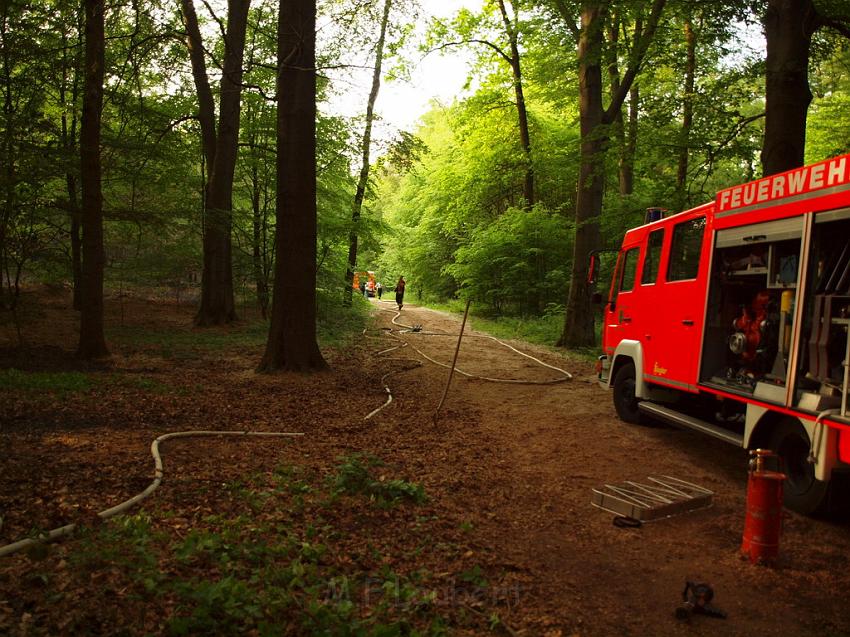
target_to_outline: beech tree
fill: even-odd
[[[564,0],[555,0],[555,6],[578,42],[577,56],[578,60],[580,127],[580,149],[581,165],[578,183],[575,216],[575,236],[570,287],[566,305],[564,329],[557,346],[591,346],[595,343],[594,316],[591,305],[591,291],[587,281],[588,254],[602,246],[599,227],[604,189],[604,159],[611,124],[615,121],[643,61],[660,19],[666,0],[653,0],[645,26],[632,53],[629,65],[607,107],[603,103],[601,68],[604,46],[605,18],[610,2],[596,0],[583,2],[580,8],[580,26],[576,26],[575,14]]]
[[[765,129],[761,160],[764,175],[776,174],[804,164],[807,114],[812,97],[809,81],[810,52],[814,33],[820,28],[829,27],[850,38],[850,9],[845,2],[830,0],[768,0],[764,18],[766,42],[766,81],[765,92],[766,106]]]
[[[352,227],[349,237],[349,246],[346,277],[347,286],[345,296],[347,303],[351,303],[358,248],[358,235],[357,228],[361,215],[362,207],[369,179],[372,129],[374,117],[374,109],[380,88],[386,35],[393,0],[385,0],[380,26],[380,34],[376,45],[376,49],[371,88],[367,103],[365,127],[361,144],[361,165],[352,210]]]
[[[435,42],[435,48],[441,49],[463,45],[482,45],[494,53],[499,61],[507,64],[511,71],[511,82],[514,94],[520,145],[522,149],[525,166],[522,192],[526,210],[535,204],[535,179],[528,111],[526,103],[520,48],[521,29],[519,14],[523,4],[522,0],[512,0],[509,10],[504,0],[488,0],[484,5],[482,13],[477,15],[467,10],[461,10],[450,25],[439,23],[433,25],[430,40]],[[497,41],[496,36],[505,38]],[[454,37],[460,38],[456,40],[450,40]]]
[[[105,59],[104,0],[85,0],[85,22],[84,89],[80,140],[82,207],[82,281],[80,335],[77,355],[84,359],[93,359],[108,355],[104,334],[104,317],[103,294],[104,266],[103,204],[101,186],[101,163],[100,148],[104,69]]]
[[[316,176],[316,69],[315,43],[316,0],[280,1],[278,22],[277,145],[276,257],[271,320],[266,349],[258,370],[268,372],[279,370],[314,371],[325,369],[327,365],[319,349],[316,334],[317,181]]]
[[[203,249],[203,265],[201,303],[195,319],[196,325],[205,326],[232,322],[236,317],[233,286],[232,259],[232,225],[233,185],[239,135],[244,52],[250,0],[228,0],[227,26],[224,38],[224,56],[220,83],[219,118],[216,128],[214,102],[206,67],[205,52],[193,0],[180,0],[186,33],[186,38],[199,105],[198,117],[202,133],[202,144],[207,173],[204,202]]]

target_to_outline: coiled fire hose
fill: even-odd
[[[456,368],[456,372],[469,378],[499,383],[541,385],[557,384],[568,380],[572,380],[573,376],[567,371],[544,362],[535,357],[521,351],[495,337],[487,335],[467,334],[465,338],[472,338],[489,339],[510,350],[539,364],[562,374],[560,378],[539,381],[531,380],[495,378],[475,375]],[[400,333],[413,333],[414,327],[397,322],[402,313],[398,312],[392,320],[393,325],[404,328]],[[410,343],[405,341],[418,353],[431,362],[446,368],[451,368],[448,364],[435,360],[427,355]],[[415,333],[425,336],[458,336],[453,334],[439,332],[417,331]]]
[[[544,362],[535,357],[525,353],[502,341],[492,336],[487,335],[467,334],[466,338],[482,338],[491,340],[543,366],[555,370],[563,375],[559,378],[540,381],[530,380],[494,378],[474,375],[454,366],[433,359],[411,343],[402,338],[391,331],[386,331],[387,335],[399,341],[402,344],[382,350],[376,354],[380,355],[409,346],[425,359],[432,363],[458,373],[468,378],[490,382],[513,384],[542,385],[550,385],[570,380],[574,377],[567,371]],[[422,331],[419,326],[406,325],[398,321],[402,312],[381,308],[382,311],[396,312],[391,322],[398,327],[402,328],[398,334],[413,333],[425,336],[459,336],[446,332]],[[393,402],[393,396],[391,390],[385,381],[389,376],[407,371],[412,368],[390,371],[381,378],[381,382],[387,395],[386,402],[365,416],[363,420],[369,420]],[[422,363],[413,359],[393,358],[388,358],[383,360],[396,360],[417,363],[420,367]],[[390,302],[379,302],[390,304]]]
[[[159,448],[160,444],[173,438],[211,436],[272,437],[302,437],[304,433],[290,432],[220,431],[195,430],[169,433],[158,437],[151,444],[151,453],[154,459],[155,467],[154,479],[146,489],[125,501],[98,513],[98,517],[105,520],[123,513],[149,496],[159,487],[164,476],[163,466]],[[431,358],[413,345],[389,331],[391,337],[398,340],[403,344],[380,351],[379,355],[405,347],[409,345],[424,358],[435,364],[455,371],[469,378],[502,383],[529,384],[539,384],[544,385],[557,383],[572,379],[572,375],[567,371],[548,364],[505,343],[494,337],[487,335],[468,335],[467,337],[490,339],[507,348],[546,367],[562,373],[564,378],[542,381],[532,381],[516,379],[501,379],[477,376]],[[44,533],[35,538],[28,538],[0,547],[0,557],[6,556],[40,543],[52,541],[70,534],[78,526],[75,522]],[[367,415],[363,420],[368,420],[393,402],[393,396],[385,381],[389,376],[409,370],[409,368],[386,373],[381,379],[388,397],[385,403]],[[400,333],[414,332],[415,327],[402,324],[396,320],[402,315],[399,311],[392,320],[393,324],[404,329]],[[449,333],[416,331],[416,333],[428,336],[455,336]],[[400,358],[384,360],[396,360],[416,363],[420,367],[421,361]]]
[[[151,443],[151,453],[154,459],[155,467],[154,479],[146,489],[129,499],[117,505],[98,513],[98,517],[105,520],[123,513],[152,494],[159,487],[164,475],[162,460],[159,451],[159,444],[173,438],[207,436],[277,437],[302,437],[304,433],[286,432],[223,431],[207,431],[199,430],[168,433],[158,437]],[[28,538],[0,547],[0,558],[43,542],[52,541],[70,534],[76,527],[76,523],[73,523],[51,530],[34,538]]]

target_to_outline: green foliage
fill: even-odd
[[[340,303],[341,294],[320,289],[317,298],[318,320],[318,334],[319,342],[324,346],[340,346],[349,342],[355,336],[361,334],[368,320],[370,307],[360,295],[354,295],[352,306],[345,306]]]
[[[411,501],[417,504],[423,504],[426,500],[425,492],[421,485],[400,479],[386,479],[382,476],[376,480],[372,475],[374,469],[383,466],[382,462],[374,457],[362,454],[354,454],[338,459],[342,462],[337,467],[337,473],[331,480],[333,491],[336,495],[344,494],[349,495],[364,495],[375,501],[379,506],[386,507],[394,506],[404,500]]]
[[[0,390],[13,391],[40,392],[54,392],[60,394],[87,391],[91,386],[91,380],[89,375],[79,372],[27,372],[12,368],[0,370]]]
[[[481,227],[466,244],[455,252],[455,262],[445,268],[463,288],[464,294],[487,305],[494,314],[521,313],[536,306],[544,299],[558,300],[562,298],[567,285],[570,239],[563,217],[550,214],[538,205],[532,211],[510,208],[492,223]]]
[[[267,474],[259,473],[229,482],[225,490],[230,504],[222,506],[223,513],[193,518],[189,531],[175,534],[169,525],[186,512],[161,511],[159,517],[146,513],[116,518],[79,532],[67,555],[81,586],[88,587],[92,578],[107,578],[108,586],[122,589],[122,599],[135,599],[146,605],[170,609],[161,619],[164,631],[171,635],[274,635],[291,634],[367,636],[448,635],[452,610],[437,603],[440,590],[425,569],[404,573],[390,567],[394,553],[386,554],[369,543],[377,538],[368,535],[364,559],[351,561],[352,541],[357,541],[344,519],[362,507],[350,507],[350,501],[333,497],[337,487],[354,499],[366,497],[389,504],[402,501],[423,501],[422,489],[402,480],[372,480],[369,471],[383,465],[377,458],[358,455],[345,458],[335,477],[323,484],[315,473],[298,466],[282,465]],[[475,566],[452,577],[464,587],[488,587],[482,568]],[[410,533],[429,538],[434,530],[426,516]],[[255,499],[275,503],[260,513],[251,510],[250,502]],[[383,528],[394,512],[380,512],[373,522]],[[307,511],[289,509],[297,497],[305,498]],[[49,594],[54,581],[45,573],[41,584]],[[81,619],[69,616],[72,628]],[[374,567],[361,565],[374,559]]]
[[[70,555],[70,563],[77,569],[86,574],[110,567],[125,569],[131,580],[143,590],[145,594],[152,594],[165,579],[159,568],[159,558],[154,549],[155,542],[162,538],[153,530],[151,517],[144,512],[132,515],[117,517],[91,527],[82,527],[77,530],[79,539],[77,547]]]
[[[345,76],[319,77],[320,108],[317,120],[319,329],[324,343],[341,343],[348,328],[361,324],[361,312],[342,312],[349,233],[360,239],[359,267],[378,270],[388,289],[401,273],[407,276],[412,301],[473,296],[489,314],[532,316],[564,298],[572,256],[572,220],[577,190],[579,131],[575,22],[580,2],[506,2],[519,51],[530,130],[537,208],[523,217],[522,187],[529,160],[519,142],[514,78],[505,58],[514,55],[498,3],[489,0],[429,26],[421,41],[413,42],[422,9],[411,2],[396,2],[386,44],[389,75],[400,78],[410,71],[416,45],[450,54],[458,45],[474,51],[468,95],[457,103],[435,106],[417,130],[393,132],[370,182],[360,221],[352,223],[353,170],[364,122],[330,115],[326,101],[352,78]],[[638,95],[607,128],[606,182],[601,224],[602,244],[614,248],[627,228],[639,224],[648,205],[678,210],[710,200],[718,189],[758,176],[764,107],[764,51],[747,51],[748,35],[761,18],[750,3],[667,3],[656,37],[637,78]],[[196,93],[184,43],[172,35],[183,30],[176,11],[161,11],[157,2],[150,11],[119,3],[107,11],[107,60],[102,142],[107,288],[153,287],[171,292],[178,300],[196,300],[200,280],[203,182],[210,169],[202,160]],[[80,210],[79,145],[82,74],[82,12],[79,3],[11,0],[3,9],[0,150],[0,267],[4,291],[0,305],[12,305],[20,283],[71,281],[71,227]],[[236,293],[267,310],[273,280],[276,188],[275,35],[275,5],[264,0],[251,6],[233,204],[233,274]],[[808,119],[807,162],[848,151],[844,125],[850,112],[847,39],[828,27],[817,31],[812,48],[810,76],[814,96]],[[320,5],[323,17],[336,26],[320,54],[321,69],[369,65],[383,3],[351,3],[336,1]],[[647,3],[613,3],[602,51],[605,103],[611,98],[614,68],[621,79],[632,55],[637,18]],[[629,107],[637,115],[633,192],[621,195],[617,172],[625,156]],[[687,56],[683,26],[691,23],[696,39],[695,89],[686,96],[681,65]],[[213,17],[204,26],[209,69],[220,63],[224,43]],[[162,351],[177,358],[196,356],[189,343],[170,343]],[[817,8],[839,22],[846,19],[835,3],[819,2]],[[685,184],[676,183],[681,151],[689,158]],[[693,106],[693,126],[683,131],[684,104]]]
[[[381,178],[379,207],[393,231],[386,235],[379,269],[395,278],[403,273],[409,282],[409,291],[428,299],[450,299],[463,288],[465,294],[490,304],[494,310],[516,313],[538,313],[542,307],[541,300],[549,295],[559,299],[564,295],[569,261],[570,221],[559,213],[564,201],[551,198],[560,193],[564,175],[574,173],[573,159],[564,154],[562,146],[575,133],[545,110],[531,112],[535,138],[540,148],[552,152],[538,171],[539,207],[525,213],[519,208],[525,163],[515,139],[515,111],[500,101],[496,89],[488,89],[450,109],[438,108],[427,115],[417,134],[429,150],[409,171],[386,172]],[[511,277],[519,278],[512,290]]]
[[[482,331],[500,338],[516,339],[544,345],[550,345],[556,341],[563,327],[563,305],[556,303],[549,303],[541,316],[523,318],[502,316],[490,318],[477,316],[471,319],[471,325],[474,329]]]
[[[157,330],[148,328],[115,326],[107,331],[107,338],[118,345],[126,347],[156,350],[163,358],[184,359],[198,358],[201,354],[220,350],[227,347],[260,348],[264,342],[268,329],[267,324],[261,321],[256,321],[208,330],[191,328],[179,329],[165,329]]]
[[[830,37],[824,34],[822,47],[825,49],[822,54],[825,58],[817,68],[812,81],[815,97],[809,113],[806,140],[806,162],[819,161],[840,154],[850,152],[850,143],[846,134],[846,124],[850,111],[850,43],[846,38]]]

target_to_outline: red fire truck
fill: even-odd
[[[613,401],[620,419],[633,423],[650,418],[689,428],[745,448],[770,447],[785,461],[785,505],[801,513],[814,513],[826,506],[836,472],[850,471],[850,408],[848,402],[850,299],[850,154],[722,190],[711,203],[666,217],[654,210],[647,213],[659,218],[627,232],[619,250],[610,292],[604,307],[603,352],[597,367],[602,385],[613,389]]]

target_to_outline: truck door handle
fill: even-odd
[[[632,318],[627,316],[621,316],[621,322],[626,323],[630,323],[632,320]]]
[[[688,326],[692,326],[694,325],[694,321],[693,320],[685,319],[686,320],[682,320],[682,324]]]

